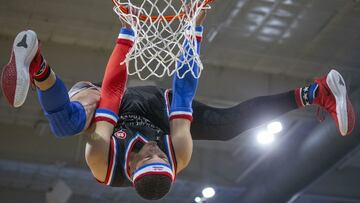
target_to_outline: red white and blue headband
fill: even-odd
[[[147,164],[141,167],[134,171],[132,179],[133,184],[135,184],[137,180],[147,175],[154,175],[158,174],[167,176],[171,178],[172,182],[175,180],[175,175],[170,165],[162,163],[150,163],[152,164]]]

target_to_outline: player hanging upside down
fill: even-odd
[[[52,131],[56,137],[66,137],[75,135],[83,132],[87,137],[85,158],[92,173],[99,182],[111,186],[120,187],[133,186],[141,197],[148,199],[160,199],[168,192],[178,173],[185,169],[191,159],[192,149],[192,140],[230,140],[245,131],[293,110],[309,105],[315,105],[325,108],[331,115],[341,135],[350,134],[354,127],[355,121],[353,109],[346,91],[345,82],[340,74],[332,69],[326,76],[318,78],[310,85],[283,93],[274,95],[254,98],[230,108],[214,108],[193,100],[199,82],[190,73],[181,79],[174,75],[172,90],[151,86],[126,88],[127,75],[126,65],[121,63],[132,46],[135,38],[134,32],[125,24],[121,30],[106,68],[103,83],[80,82],[74,85],[68,92],[62,81],[50,67],[44,58],[38,46],[38,40],[35,32],[29,30],[21,32],[16,36],[13,46],[10,62],[4,67],[1,80],[3,92],[11,106],[18,107],[24,103],[31,82],[35,84],[39,100],[42,108],[49,121]],[[199,34],[195,40],[190,38],[183,44],[186,52],[181,55],[179,63],[184,60],[190,60],[192,55],[200,53],[200,45],[203,29],[202,24],[206,14],[203,10],[196,19],[196,30]],[[191,68],[196,74],[199,66],[193,62],[182,71]],[[189,46],[190,42],[197,46]]]

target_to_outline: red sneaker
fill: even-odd
[[[15,107],[19,107],[25,102],[30,84],[30,78],[29,69],[30,65],[36,54],[38,50],[38,41],[37,36],[35,32],[30,30],[19,32],[14,41],[13,47],[9,63],[5,65],[2,71],[1,80],[1,85],[2,91],[9,104]]]
[[[347,95],[346,85],[344,80],[340,73],[335,70],[331,70],[325,78],[325,76],[320,78],[315,79],[315,82],[319,85],[318,94],[314,100],[314,104],[316,104],[326,109],[331,115],[336,124],[337,127],[342,136],[350,134],[354,128],[355,124],[355,115],[352,104]]]

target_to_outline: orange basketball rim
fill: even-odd
[[[156,16],[148,16],[140,14],[139,17],[140,20],[145,21],[150,19],[153,21],[159,20],[171,21],[175,19],[182,19],[185,14],[186,13],[182,11],[178,15],[174,15]],[[129,13],[129,9],[125,6],[121,5],[117,0],[112,0],[116,7],[120,8],[119,9],[122,13],[127,14]],[[211,3],[216,0],[203,0],[204,6],[205,6]]]

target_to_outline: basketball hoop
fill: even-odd
[[[195,53],[190,60],[183,60],[180,65],[178,58],[181,54],[185,54],[190,51],[184,49],[183,44],[187,39],[190,42],[195,42],[196,38],[195,25],[196,18],[202,9],[210,9],[209,5],[213,0],[176,0],[172,1],[166,0],[145,0],[141,1],[133,0],[112,0],[115,5],[114,10],[121,19],[130,25],[135,32],[136,38],[134,45],[128,54],[124,62],[128,64],[128,75],[137,75],[141,80],[145,80],[152,76],[162,77],[166,74],[170,76],[176,72],[181,79],[189,72],[196,78],[200,77],[200,73],[203,68],[200,57]],[[191,67],[196,63],[199,67],[199,73],[194,73]],[[196,47],[195,43],[189,43],[191,52],[196,53]],[[189,68],[179,76],[179,70],[186,64]],[[131,11],[136,10],[136,12]]]

